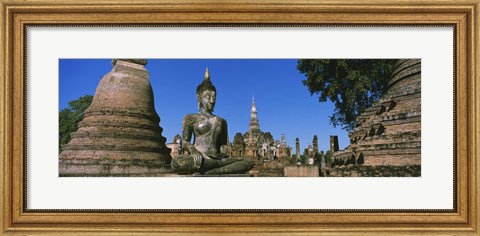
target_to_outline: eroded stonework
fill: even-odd
[[[59,163],[59,176],[152,176],[166,174],[171,172],[170,163],[170,150],[165,145],[166,140],[162,135],[162,129],[159,125],[160,119],[154,108],[153,92],[149,80],[149,73],[145,68],[146,60],[140,59],[114,59],[112,70],[101,79],[90,107],[85,111],[83,119],[78,125],[78,130],[71,134],[71,141],[61,149]]]
[[[358,117],[356,128],[349,134],[350,140],[350,145],[342,151],[335,151],[332,166],[353,165],[357,165],[362,164],[366,166],[417,166],[421,165],[421,59],[405,59],[397,62],[386,92],[380,99]]]
[[[292,155],[292,149],[286,143],[285,134],[282,134],[282,141],[275,140],[270,132],[265,132],[261,131],[258,118],[257,111],[254,99],[252,98],[251,114],[250,119],[249,126],[249,130],[243,135],[245,147],[244,149],[245,153],[245,156],[251,158],[255,162],[261,162],[265,160],[270,161],[280,159],[289,159]],[[232,152],[239,151],[236,147],[232,145]]]
[[[241,133],[236,133],[232,144],[229,149],[229,155],[232,156],[246,156],[245,153],[245,144],[243,136]]]

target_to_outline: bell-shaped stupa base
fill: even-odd
[[[154,108],[154,101],[152,88],[149,79],[149,73],[144,67],[147,60],[133,59],[115,59],[113,63],[113,69],[103,77],[98,86],[91,105],[85,112],[83,120],[78,125],[78,130],[71,134],[71,141],[62,148],[59,161],[59,176],[158,176],[167,175],[172,173],[170,165],[171,160],[170,151],[165,144],[166,139],[162,135],[162,129],[159,125],[160,119]]]

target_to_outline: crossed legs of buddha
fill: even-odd
[[[197,172],[206,175],[238,174],[242,174],[245,173],[253,167],[253,162],[247,158],[243,157],[233,157],[218,159],[213,159],[203,158],[201,165],[199,169],[194,169],[194,161],[192,157],[188,155],[180,155],[177,157],[172,159],[172,167],[180,174],[192,174]]]

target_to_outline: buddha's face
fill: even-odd
[[[200,94],[198,96],[199,108],[209,112],[213,112],[216,100],[216,93],[213,91],[209,90],[205,90]]]

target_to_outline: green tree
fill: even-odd
[[[303,165],[307,163],[307,161],[308,157],[304,154],[305,155],[300,155],[300,163]]]
[[[330,163],[331,161],[331,155],[332,157],[331,152],[329,149],[328,152],[327,150],[324,157],[325,159],[325,163]]]
[[[78,99],[69,102],[68,104],[69,106],[59,112],[59,148],[63,144],[69,143],[70,139],[70,134],[78,129],[77,125],[83,118],[83,114],[85,110],[89,107],[92,101],[93,96],[89,95],[84,95]]]
[[[312,95],[317,94],[320,102],[324,102],[328,99],[335,104],[335,112],[329,118],[331,123],[334,127],[339,126],[348,131],[355,127],[356,118],[367,108],[371,106],[386,90],[394,65],[397,60],[391,59],[302,59],[298,61],[297,69],[307,77],[302,81]]]

